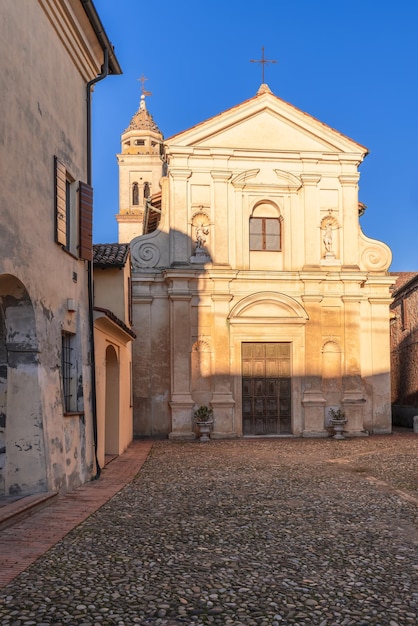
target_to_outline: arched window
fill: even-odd
[[[150,186],[148,182],[145,182],[144,185],[144,198],[148,198],[150,195]]]
[[[276,208],[269,204],[264,203],[255,207],[249,223],[250,241],[250,250],[255,251],[281,251],[281,221]]]
[[[139,205],[139,192],[138,183],[136,182],[134,182],[132,188],[132,204],[135,205]]]

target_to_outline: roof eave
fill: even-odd
[[[114,48],[108,37],[92,0],[81,0],[82,5],[87,16],[93,28],[98,40],[101,45],[103,50],[107,49],[109,57],[108,63],[109,65],[109,74],[119,75],[123,73],[114,51]]]

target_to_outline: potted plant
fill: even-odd
[[[329,410],[330,422],[335,432],[334,439],[343,439],[345,438],[343,434],[344,426],[347,421],[345,414],[343,410],[339,408],[335,409],[331,407]]]
[[[200,432],[200,442],[206,442],[210,440],[210,433],[213,422],[213,409],[205,405],[202,405],[194,410],[194,419],[196,424],[199,428]]]

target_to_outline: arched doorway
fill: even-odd
[[[237,435],[262,436],[300,435],[302,428],[302,409],[301,405],[302,389],[301,382],[304,376],[304,358],[305,326],[308,316],[302,305],[293,298],[283,293],[265,291],[252,294],[239,300],[232,309],[229,315],[231,350],[231,370],[234,374],[234,385],[235,413],[237,420]]]
[[[109,345],[106,349],[106,385],[105,426],[105,455],[112,455],[119,454],[119,435],[120,431],[119,418],[119,364],[117,352],[113,346]]]
[[[39,349],[36,331],[34,309],[26,287],[13,275],[0,275],[0,495],[23,495],[45,491],[47,487],[47,479],[41,398],[39,383]]]

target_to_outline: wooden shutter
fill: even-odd
[[[63,163],[56,157],[54,157],[55,173],[55,241],[60,244],[66,247],[67,243],[66,203],[66,169]]]
[[[79,257],[85,260],[92,261],[93,257],[92,252],[92,229],[93,207],[93,188],[87,184],[80,181],[79,184],[79,244]]]

